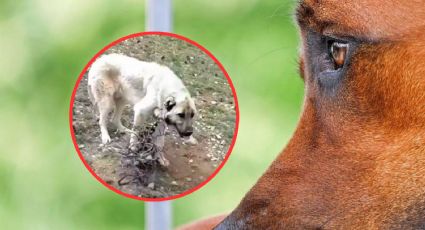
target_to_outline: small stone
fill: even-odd
[[[82,144],[78,146],[80,149],[85,148],[85,146],[86,145]]]
[[[221,139],[221,136],[218,134],[216,134],[216,138],[219,139]]]
[[[155,186],[154,183],[149,183],[148,186],[148,188],[153,189],[154,189]]]
[[[192,178],[188,177],[187,176],[186,181],[191,182],[192,180]]]
[[[172,181],[171,184],[173,185],[177,185],[179,184],[175,181]]]
[[[191,159],[190,158],[189,163],[193,163],[193,159]]]
[[[215,101],[211,101],[212,106],[213,105],[216,105],[218,103]]]

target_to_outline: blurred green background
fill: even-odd
[[[68,109],[71,93],[79,73],[96,52],[112,41],[122,36],[144,30],[145,2],[138,0],[109,1],[93,0],[88,1],[76,0],[51,1],[47,0],[1,0],[0,5],[0,120],[2,126],[0,130],[0,225],[2,229],[144,229],[144,209],[143,202],[122,197],[107,189],[93,178],[80,161],[73,147],[68,126]],[[303,85],[297,74],[298,38],[292,15],[295,2],[287,0],[236,0],[192,1],[174,0],[174,32],[192,39],[209,49],[224,65],[232,79],[238,93],[240,109],[240,126],[238,139],[231,157],[220,173],[207,185],[189,196],[173,201],[174,215],[174,224],[179,225],[205,216],[230,211],[257,180],[288,141],[295,127],[302,105]]]

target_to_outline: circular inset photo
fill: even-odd
[[[239,114],[236,93],[230,78],[221,64],[208,50],[193,41],[175,34],[159,32],[147,32],[126,36],[108,45],[93,57],[83,70],[76,83],[70,103],[70,126],[72,138],[78,154],[89,171],[105,186],[124,196],[147,201],[159,201],[173,199],[186,195],[200,188],[215,176],[227,160],[235,142],[238,128]]]

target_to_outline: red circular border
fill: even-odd
[[[131,34],[116,40],[103,48],[89,61],[80,74],[74,87],[71,97],[69,112],[69,123],[72,140],[79,157],[85,166],[89,171],[98,181],[111,190],[123,196],[134,199],[145,201],[151,201],[156,202],[176,199],[187,195],[199,189],[212,180],[221,169],[227,161],[234,146],[237,137],[239,125],[239,107],[235,88],[228,74],[221,63],[205,48],[196,42],[177,34],[165,32],[144,32]],[[197,47],[206,53],[219,67],[224,74],[231,88],[233,95],[235,105],[236,117],[236,124],[232,141],[224,159],[215,171],[204,181],[195,187],[184,192],[173,196],[162,198],[145,198],[125,193],[108,184],[98,176],[88,164],[84,158],[78,146],[72,124],[73,120],[73,108],[76,91],[83,77],[87,70],[95,60],[109,48],[123,41],[135,37],[144,36],[147,35],[160,35],[173,37],[187,42]]]

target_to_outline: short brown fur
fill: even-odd
[[[412,229],[425,228],[425,1],[385,1],[371,0],[345,1],[307,0],[301,2],[297,10],[297,15],[305,52],[306,31],[311,30],[324,35],[355,38],[366,41],[359,46],[352,58],[350,67],[345,74],[342,88],[334,98],[324,95],[306,66],[310,65],[304,53],[300,54],[306,93],[303,112],[297,129],[289,144],[237,207],[216,229]]]

